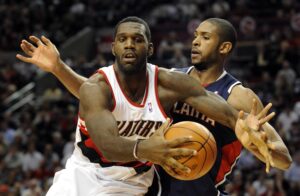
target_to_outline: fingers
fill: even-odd
[[[168,146],[172,148],[177,147],[186,143],[192,142],[193,140],[194,139],[190,136],[185,136],[187,137],[177,138],[170,141],[168,141]]]
[[[266,173],[269,173],[270,169],[270,165],[269,158],[265,157],[266,158],[265,162],[266,160]]]
[[[29,50],[33,51],[37,48],[36,47],[32,45],[32,44],[25,40],[22,40],[21,45],[23,45]]]
[[[165,122],[160,126],[159,131],[160,133],[164,135],[164,134],[168,129],[170,126],[170,118],[167,118]]]
[[[174,148],[170,150],[169,149],[168,156],[175,157],[177,158],[175,159],[178,159],[182,157],[189,157],[193,156],[197,154],[197,151],[192,149],[184,148]]]
[[[189,168],[186,166],[182,164],[173,158],[168,158],[162,165],[163,167],[168,169],[173,171],[169,171],[176,174],[178,174],[176,175],[183,173],[187,173],[187,174],[191,172],[190,168]]]
[[[243,119],[244,115],[244,111],[242,110],[239,112],[238,119]]]
[[[276,145],[275,144],[271,142],[267,142],[267,144],[268,148],[272,150],[276,150]]]
[[[163,166],[163,169],[170,175],[176,178],[176,176],[179,176],[181,174],[175,171],[175,170],[168,166]]]
[[[259,120],[260,125],[262,125],[267,122],[271,120],[275,115],[275,112],[273,112],[271,113],[262,119]]]
[[[255,99],[253,99],[252,108],[250,112],[250,114],[255,115],[256,115],[257,111],[257,100]]]
[[[47,46],[51,45],[52,43],[49,39],[44,36],[42,36],[41,39]]]
[[[31,36],[28,38],[38,46],[43,45],[42,41],[38,38],[35,36]]]
[[[266,108],[265,106],[264,109],[257,115],[258,119],[259,119],[265,116],[266,116],[266,115],[272,106],[272,103],[268,103],[270,104],[267,104]]]
[[[23,39],[20,45],[21,48],[26,55],[31,56],[32,56],[35,48],[33,45],[24,40]]]
[[[16,57],[17,58],[22,61],[28,63],[32,63],[31,60],[31,58],[25,57],[19,54],[17,54]]]
[[[244,114],[244,111],[240,110],[242,111],[239,112],[237,124],[238,123],[240,127],[240,129],[241,127],[243,131],[245,131],[249,132],[250,130],[248,126],[246,126],[246,124],[244,120],[243,120],[245,112]]]

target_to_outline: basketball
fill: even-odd
[[[189,121],[184,121],[172,125],[166,132],[165,135],[166,140],[171,140],[187,136],[191,136],[193,141],[179,146],[177,147],[182,147],[186,148],[195,149],[198,153],[194,156],[177,158],[178,161],[191,169],[191,172],[188,174],[183,174],[176,176],[172,176],[180,180],[193,180],[199,178],[207,173],[212,167],[216,159],[217,153],[217,148],[215,140],[213,136],[206,127],[198,123]]]

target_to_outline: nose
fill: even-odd
[[[134,45],[134,40],[130,39],[127,39],[125,43],[125,47],[126,49],[130,48],[134,48],[135,44]]]
[[[199,46],[200,44],[199,38],[197,37],[196,36],[192,42],[192,45],[195,46]]]

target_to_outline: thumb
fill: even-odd
[[[159,135],[164,135],[166,131],[170,126],[170,118],[167,118],[165,122],[161,125],[157,131]]]
[[[238,119],[243,119],[244,115],[244,111],[242,110],[241,110],[238,115]]]

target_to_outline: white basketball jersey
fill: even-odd
[[[113,65],[99,69],[97,73],[103,75],[107,83],[111,88],[114,105],[112,112],[118,124],[119,132],[120,136],[135,140],[138,138],[149,138],[160,126],[166,119],[166,115],[161,106],[158,96],[157,80],[158,76],[158,67],[151,64],[147,64],[147,83],[142,103],[140,104],[134,102],[129,99],[124,92],[121,87],[116,76]],[[153,174],[153,164],[149,162],[141,162],[137,161],[120,163],[121,162],[110,162],[103,157],[100,149],[98,149],[89,136],[88,131],[85,125],[84,119],[79,118],[76,133],[76,142],[74,156],[81,164],[84,162],[92,164],[97,168],[101,168],[98,173],[101,178],[107,178],[113,180],[127,180],[141,183],[149,187],[152,182]]]

